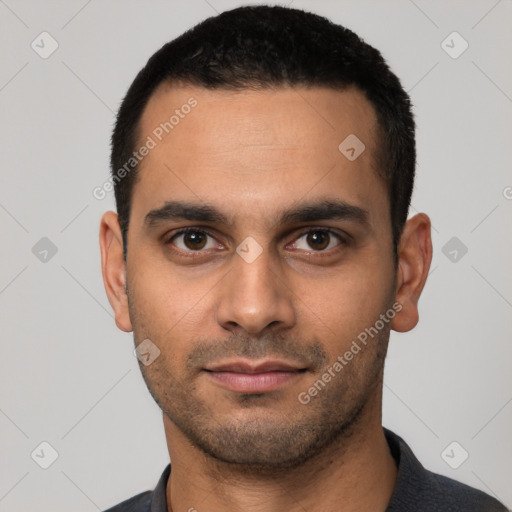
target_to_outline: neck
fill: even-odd
[[[172,468],[167,488],[168,511],[217,512],[228,510],[235,512],[281,512],[285,510],[291,512],[360,511],[385,512],[395,485],[397,471],[395,462],[390,452],[381,424],[381,390],[370,398],[349,435],[337,440],[322,452],[301,466],[293,469],[262,472],[218,461],[200,451],[190,443],[169,419],[164,414],[164,423]]]

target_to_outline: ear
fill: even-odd
[[[392,329],[399,332],[406,332],[412,330],[418,322],[418,302],[427,278],[432,258],[431,224],[428,215],[421,213],[409,219],[405,224],[398,248],[398,261],[397,278],[396,301],[401,304],[402,308],[394,318],[391,324]]]
[[[128,299],[126,291],[126,267],[123,255],[123,240],[117,214],[113,211],[109,211],[104,214],[101,220],[99,241],[100,242],[102,269],[103,280],[108,299],[114,311],[116,324],[118,328],[126,332],[132,331],[132,326],[129,314],[128,303]]]

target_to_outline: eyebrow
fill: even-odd
[[[162,208],[151,210],[145,217],[145,224],[152,227],[162,222],[177,220],[185,220],[223,224],[229,224],[228,218],[213,206],[177,201],[167,201]]]
[[[304,203],[287,210],[280,212],[274,226],[297,223],[313,222],[323,220],[348,220],[363,224],[369,225],[369,212],[365,209],[341,200],[330,200],[326,199],[308,203]],[[149,227],[154,227],[164,222],[179,220],[214,223],[227,225],[231,224],[229,218],[214,206],[197,203],[178,201],[168,201],[160,208],[151,210],[145,217],[144,223]]]

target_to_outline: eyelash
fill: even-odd
[[[320,227],[316,228],[309,228],[303,231],[295,238],[295,242],[306,235],[313,233],[326,233],[337,238],[340,243],[333,248],[326,250],[316,251],[312,249],[307,254],[315,253],[315,256],[330,255],[337,253],[349,244],[349,235],[344,236],[338,232],[328,228]],[[184,256],[193,258],[202,256],[207,250],[188,250],[186,251],[172,247],[172,241],[179,236],[190,233],[198,233],[215,239],[215,237],[206,230],[194,227],[186,227],[188,228],[183,228],[174,233],[169,237],[166,238],[165,245],[170,246],[174,252]]]

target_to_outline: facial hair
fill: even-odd
[[[209,363],[230,357],[259,358],[283,358],[308,368],[308,378],[303,379],[305,391],[319,379],[337,356],[329,356],[318,339],[306,342],[273,332],[256,339],[236,334],[224,340],[201,339],[193,342],[185,363],[173,359],[172,339],[154,341],[158,345],[166,346],[164,357],[159,357],[149,366],[140,365],[143,376],[153,398],[167,416],[195,447],[218,461],[238,465],[252,471],[287,470],[300,466],[338,440],[350,437],[372,392],[381,380],[389,336],[389,325],[385,328],[306,405],[300,403],[296,395],[280,390],[261,394],[235,393],[228,395],[233,414],[220,414],[207,398],[199,395],[197,381],[203,368]],[[145,337],[134,336],[141,341]]]

